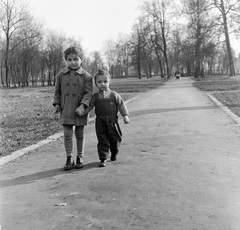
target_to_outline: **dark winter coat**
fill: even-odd
[[[92,96],[93,90],[93,81],[91,75],[81,68],[75,71],[68,68],[60,72],[56,77],[55,93],[54,94],[53,105],[59,104],[61,109],[60,116],[60,123],[63,125],[69,125],[82,126],[88,124],[89,115],[87,114],[84,116],[80,117],[76,114],[75,110],[82,104],[88,107]]]

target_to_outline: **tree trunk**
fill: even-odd
[[[9,87],[8,80],[9,71],[8,62],[8,51],[6,51],[5,62],[5,80],[6,82],[5,81],[6,84],[7,89]]]
[[[202,45],[201,41],[200,36],[201,38],[201,27],[199,26],[198,25],[197,34],[198,32],[197,36],[197,40],[195,46],[195,68],[194,77],[196,78],[200,76],[201,69],[201,65],[200,64],[202,59],[201,58],[201,43]]]
[[[141,47],[140,46],[140,36],[138,31],[138,38],[137,53],[137,66],[138,74],[138,78],[141,79],[141,59],[140,54],[141,56],[140,51]]]
[[[167,53],[167,45],[165,37],[165,34],[163,34],[163,39],[164,37],[163,42],[164,48],[163,53],[165,60],[166,67],[167,77],[170,78],[170,73],[168,60]]]
[[[161,75],[161,78],[164,78],[163,66],[162,65],[161,58],[156,48],[156,52],[155,50],[158,61]]]
[[[8,81],[9,69],[9,65],[8,61],[9,57],[9,45],[10,41],[8,40],[10,40],[9,35],[9,31],[7,31],[6,34],[6,48],[5,53],[6,51],[5,56],[5,75],[6,87],[8,88],[9,86]]]
[[[1,63],[1,82],[3,87],[5,87],[5,83],[3,79],[3,67]]]
[[[231,48],[229,35],[228,28],[227,19],[224,5],[224,1],[222,0],[221,1],[221,6],[224,26],[224,30],[226,42],[226,44],[228,55],[229,62],[230,76],[235,76],[235,69],[234,65],[232,52]]]

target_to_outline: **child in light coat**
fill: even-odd
[[[67,66],[66,68],[59,73],[56,77],[56,82],[54,96],[53,101],[53,105],[56,109],[55,113],[60,113],[60,122],[63,127],[64,139],[64,143],[66,154],[67,159],[64,168],[66,170],[70,170],[74,167],[78,169],[83,167],[84,143],[85,145],[84,134],[84,126],[87,125],[89,117],[88,113],[84,113],[85,109],[88,107],[92,96],[93,88],[93,83],[91,75],[85,71],[82,67],[82,53],[80,49],[76,47],[70,47],[64,51],[64,56]],[[72,151],[73,147],[73,126],[75,126],[75,133],[76,139],[77,149],[76,166],[73,159],[73,155]],[[78,107],[78,114],[84,115],[80,117],[76,114],[76,110]]]

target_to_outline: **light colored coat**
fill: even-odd
[[[93,80],[91,75],[81,68],[76,71],[71,70],[67,68],[62,71],[56,76],[56,82],[54,96],[53,101],[53,105],[59,104],[61,109],[60,114],[60,123],[63,125],[69,125],[82,126],[87,124],[89,119],[89,115],[87,114],[84,116],[80,117],[76,114],[75,110],[82,104],[88,107],[92,96],[93,90]]]

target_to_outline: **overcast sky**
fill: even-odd
[[[96,50],[101,50],[104,41],[108,39],[117,39],[120,33],[130,34],[133,25],[136,21],[137,16],[140,14],[138,7],[143,0],[28,0],[32,14],[43,23],[46,28],[56,30],[56,32],[62,32],[68,37],[73,37],[77,39],[81,39],[81,43],[84,49],[89,52]],[[237,52],[240,52],[239,40],[236,40],[231,36],[232,45]]]
[[[102,48],[103,42],[109,39],[117,39],[119,34],[122,33],[130,34],[133,24],[134,24],[139,13],[137,6],[141,3],[142,0],[28,0],[32,14],[43,23],[45,27],[56,30],[58,32],[63,32],[68,37],[81,38],[83,48],[89,52],[93,50],[99,50]]]

